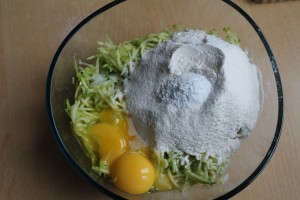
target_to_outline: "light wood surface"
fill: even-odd
[[[0,149],[0,200],[20,199],[24,200],[41,199],[73,199],[108,199],[79,176],[69,165],[60,152],[51,134],[47,118],[45,102],[45,86],[48,69],[53,56],[58,46],[70,30],[85,17],[93,11],[109,2],[109,0],[55,0],[51,1],[17,0],[1,0],[0,5]],[[274,53],[278,63],[282,79],[285,98],[285,121],[281,138],[277,149],[272,159],[260,176],[248,187],[233,198],[246,200],[259,199],[271,200],[276,199],[299,199],[300,170],[300,110],[299,106],[300,88],[300,1],[296,1],[268,4],[258,4],[245,0],[233,0],[254,18],[264,33]]]

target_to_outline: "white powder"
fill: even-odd
[[[262,95],[260,83],[260,74],[255,65],[251,64],[246,53],[237,46],[228,43],[212,35],[206,35],[203,31],[195,30],[176,33],[172,39],[143,54],[141,63],[133,72],[130,78],[125,84],[126,105],[128,110],[131,114],[138,133],[150,146],[161,152],[180,151],[196,156],[205,151],[222,159],[228,157],[239,147],[240,141],[238,135],[248,135],[255,125],[261,108]]]

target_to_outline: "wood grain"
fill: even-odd
[[[52,136],[48,123],[45,104],[45,85],[48,69],[52,58],[60,43],[71,29],[85,17],[97,8],[106,4],[110,0],[63,0],[43,1],[1,0],[0,5],[0,146],[0,200],[15,199],[74,199],[109,199],[87,183],[77,174],[71,168],[58,149]],[[298,170],[300,166],[300,137],[298,133],[300,126],[300,110],[299,105],[300,89],[300,55],[300,1],[268,4],[258,4],[245,0],[233,0],[253,17],[263,31],[274,53],[280,68],[285,98],[285,121],[281,139],[275,154],[266,168],[252,184],[232,199],[264,199],[268,200],[279,199],[299,199],[300,174]]]

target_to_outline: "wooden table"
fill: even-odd
[[[75,172],[71,168],[60,152],[52,136],[48,123],[45,104],[45,85],[48,69],[52,58],[58,46],[70,30],[85,17],[97,8],[106,4],[110,0],[66,0],[62,1],[2,0],[0,4],[0,148],[0,200],[20,199],[24,200],[41,199],[108,199],[86,182]],[[233,0],[250,14],[262,29],[272,48],[280,68],[285,98],[285,121],[281,139],[277,149],[272,159],[260,176],[248,187],[232,199],[299,199],[300,169],[300,109],[299,105],[300,91],[300,1],[269,4],[258,4],[245,0]]]

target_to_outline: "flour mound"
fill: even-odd
[[[255,65],[250,63],[246,53],[237,46],[229,44],[221,39],[198,30],[187,31],[175,33],[172,39],[143,54],[141,62],[132,73],[125,83],[126,106],[133,119],[139,135],[151,146],[160,152],[180,151],[196,156],[204,152],[226,159],[240,146],[240,136],[248,135],[255,125],[261,109],[262,93],[260,82],[260,74]]]

